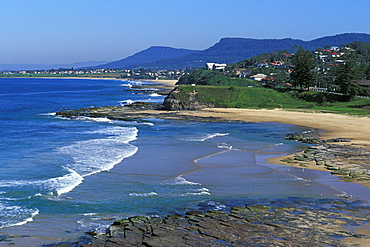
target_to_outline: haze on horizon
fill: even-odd
[[[156,1],[144,0],[108,0],[104,1],[92,0],[66,0],[62,1],[50,0],[39,0],[35,1],[23,0],[10,1],[5,0],[0,2],[3,11],[0,17],[0,28],[2,36],[0,40],[0,64],[57,64],[90,61],[113,61],[121,59],[154,45],[181,48],[203,50],[213,45],[223,37],[262,38],[274,39],[289,38],[305,40],[312,40],[320,37],[344,33],[369,33],[370,15],[369,16],[370,1],[366,0],[351,1],[347,0],[314,0],[310,1],[272,0],[233,0],[229,1],[211,0],[160,0]]]

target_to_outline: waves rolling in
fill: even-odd
[[[101,135],[109,136],[104,138],[86,140],[77,142],[67,146],[59,148],[57,151],[65,155],[69,155],[73,159],[73,163],[65,166],[74,171],[82,177],[88,176],[103,171],[108,171],[125,158],[135,154],[138,148],[128,143],[135,140],[138,130],[134,127],[113,127],[91,132],[90,133]]]

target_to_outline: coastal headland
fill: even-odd
[[[279,246],[369,246],[370,238],[368,206],[361,203],[344,200],[335,200],[330,199],[316,202],[319,209],[308,209],[312,203],[303,201],[295,202],[269,202],[270,206],[258,204],[247,204],[243,207],[233,207],[227,212],[212,211],[198,212],[186,212],[182,215],[169,215],[165,218],[138,216],[115,221],[106,234],[101,235],[91,232],[93,240],[84,246],[193,246],[197,243],[215,246],[240,246],[260,244]],[[87,108],[69,112],[62,112],[56,113],[66,117],[82,116],[95,117],[105,117],[121,120],[144,120],[150,118],[204,121],[216,122],[220,121],[245,122],[276,122],[307,127],[313,132],[292,134],[288,138],[313,144],[301,153],[269,159],[267,162],[288,166],[325,171],[329,171],[333,174],[339,176],[343,181],[359,183],[369,189],[370,174],[369,170],[370,160],[370,117],[357,117],[338,114],[294,110],[272,109],[203,108],[191,111],[177,110],[161,110],[157,104],[144,104],[138,103],[128,107],[107,107]],[[155,81],[159,83],[166,83],[166,89],[174,87],[175,81]],[[354,226],[348,230],[349,225]]]

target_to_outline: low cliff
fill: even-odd
[[[184,90],[182,87],[181,91],[179,88],[175,88],[164,100],[163,105],[163,109],[166,110],[198,110],[202,108],[208,107],[212,107],[215,105],[208,103],[200,103],[197,97],[198,92],[195,89],[191,90]]]
[[[289,94],[280,93],[274,90],[265,88],[251,87],[216,86],[201,86],[179,85],[164,99],[164,110],[197,110],[206,107],[238,108],[283,108],[283,104],[287,104],[287,102],[294,107],[305,104],[302,100],[293,99]]]

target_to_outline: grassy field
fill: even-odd
[[[223,75],[218,71],[202,69],[198,69],[200,70],[197,70],[192,73],[185,75],[181,77],[178,84],[181,85],[188,85],[195,84],[199,85],[220,86],[256,86],[256,82],[247,78],[231,77]]]
[[[176,98],[186,102],[191,94],[197,102],[211,104],[216,107],[239,108],[255,108],[253,109],[264,108],[269,109],[278,108],[313,111],[317,111],[335,113],[364,116],[370,116],[370,99],[360,98],[356,98],[350,101],[348,97],[319,92],[300,92],[293,90],[287,90],[283,93],[276,90],[267,88],[257,87],[201,86],[178,86],[180,92],[176,94]]]

